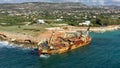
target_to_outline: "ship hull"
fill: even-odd
[[[75,42],[74,43],[74,44],[66,46],[67,47],[58,48],[60,49],[51,49],[43,52],[42,50],[39,50],[39,55],[44,54],[51,54],[49,55],[54,54],[58,54],[65,53],[65,52],[73,50],[83,46],[89,45],[91,41],[91,39],[92,38],[88,37],[86,42],[80,40]]]

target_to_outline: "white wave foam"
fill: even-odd
[[[25,47],[23,48],[22,46],[22,50],[30,50],[30,48],[29,47]]]
[[[25,48],[24,49],[23,44],[17,45],[19,44],[10,43],[7,41],[0,41],[0,48],[6,47],[7,48],[18,48],[22,50],[27,50],[31,48],[27,47],[29,48]]]
[[[10,43],[7,41],[0,41],[0,44],[8,45]]]
[[[0,41],[0,47],[4,47],[8,46],[9,42],[5,41]]]
[[[41,54],[40,57],[41,58],[49,58],[51,56],[49,55],[45,55]]]

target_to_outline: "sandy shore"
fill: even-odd
[[[45,32],[40,34],[41,35],[39,35],[35,37],[33,37],[29,35],[19,34],[17,33],[3,32],[4,31],[0,32],[0,39],[3,40],[9,41],[10,43],[23,44],[24,44],[24,47],[29,47],[33,48],[37,47],[37,44],[41,41],[48,40],[50,37],[53,31],[55,31],[55,36],[54,37],[60,36],[64,36],[65,31],[66,32],[70,32],[68,31],[73,32],[80,30],[78,31],[86,31],[87,29],[87,27],[78,27],[68,26],[67,29],[64,29],[60,27],[61,28],[57,27],[57,29],[55,28],[48,28],[48,31]],[[91,26],[90,31],[95,32],[101,33],[102,32],[111,31],[120,29],[120,25],[112,25],[114,26],[100,27],[92,27]]]

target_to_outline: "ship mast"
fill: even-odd
[[[87,36],[89,35],[89,31],[91,26],[90,24],[87,29],[86,37]]]
[[[48,44],[50,44],[53,36],[55,33],[54,31],[53,31],[48,42]]]

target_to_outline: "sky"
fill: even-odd
[[[16,3],[29,2],[81,2],[86,4],[95,5],[99,5],[97,4],[101,5],[106,5],[106,4],[110,5],[108,4],[113,5],[120,5],[120,0],[0,0],[0,3]]]

